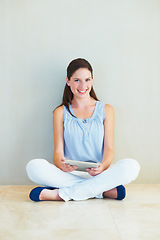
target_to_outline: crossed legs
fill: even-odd
[[[117,196],[117,192],[116,187],[122,184],[122,185],[127,184],[131,182],[136,179],[139,173],[140,167],[136,160],[132,159],[125,159],[121,160],[115,164],[112,165],[106,170],[102,173],[96,176],[92,177],[88,179],[75,175],[71,173],[67,173],[62,171],[52,164],[43,159],[34,159],[28,163],[26,168],[28,176],[32,181],[38,184],[45,186],[55,187],[58,189],[52,190],[44,189],[39,196],[40,200],[61,200],[68,201],[72,199],[75,200],[83,200],[96,197],[97,198],[107,197],[116,198]]]

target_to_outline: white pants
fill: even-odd
[[[127,158],[123,159],[112,165],[106,170],[99,174],[95,176],[90,176],[88,173],[75,171],[71,173],[65,172],[61,170],[54,165],[50,163],[44,159],[34,159],[29,162],[26,167],[27,172],[28,176],[34,183],[45,186],[55,187],[59,189],[59,195],[64,201],[75,200],[85,200],[91,198],[102,198],[102,193],[118,186],[127,184],[135,180],[138,175],[140,170],[140,166],[138,162],[133,159]]]

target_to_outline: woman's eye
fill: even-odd
[[[75,82],[78,82],[80,80],[76,79]]]
[[[86,78],[86,81],[90,81],[89,77],[87,80]]]

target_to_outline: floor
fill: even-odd
[[[156,185],[147,185],[131,184],[127,186],[127,197],[125,200],[121,201],[105,199],[92,199],[85,201],[53,202],[40,202],[36,203],[29,200],[28,193],[31,190],[33,186],[0,186],[0,239],[5,240],[25,240],[32,239],[36,240],[49,239],[77,240],[81,239],[86,240],[92,240],[96,239],[101,240],[107,239],[112,240],[160,240],[160,184]]]

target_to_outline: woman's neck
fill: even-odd
[[[72,104],[71,105],[76,108],[85,108],[86,106],[93,105],[96,101],[96,100],[89,96],[89,98],[80,99],[74,98],[73,97]]]

